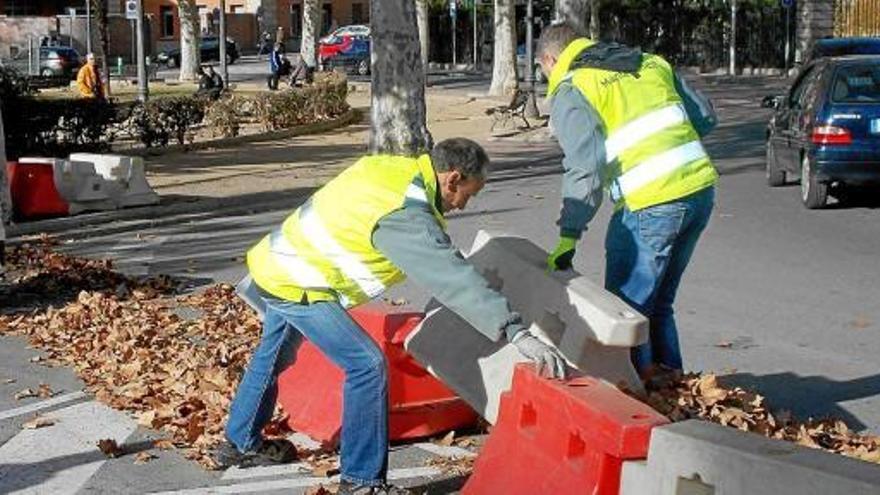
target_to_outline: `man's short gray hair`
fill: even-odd
[[[489,158],[485,151],[478,143],[466,138],[450,138],[437,143],[430,152],[432,163],[437,172],[459,171],[465,178],[471,177],[486,178],[486,170],[489,164]]]
[[[545,55],[556,57],[574,40],[584,36],[579,33],[570,25],[566,23],[560,23],[558,24],[553,24],[544,28],[537,46],[537,56],[542,57]]]

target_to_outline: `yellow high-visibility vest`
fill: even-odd
[[[390,286],[403,280],[406,276],[372,244],[372,235],[380,218],[413,202],[429,207],[440,224],[445,228],[445,221],[435,205],[437,180],[429,155],[413,158],[383,155],[375,155],[363,158],[325,185],[283,222],[281,226],[266,236],[247,253],[247,263],[251,275],[258,286],[278,298],[299,302],[305,293],[310,301],[336,299],[345,307],[355,306],[379,295]]]
[[[616,72],[594,68],[571,68],[572,63],[581,52],[596,43],[583,37],[570,43],[560,55],[549,79],[548,98],[552,96],[563,82],[568,81],[579,91],[599,114],[606,134],[605,147],[607,164],[611,167],[604,175],[613,200],[633,211],[682,198],[715,184],[718,176],[687,115],[682,100],[675,87],[674,73],[670,65],[660,56],[643,53],[641,66],[637,73]]]

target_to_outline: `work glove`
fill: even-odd
[[[560,238],[555,250],[549,254],[547,261],[547,267],[548,271],[564,270],[571,269],[577,241],[577,239],[564,236]]]
[[[564,379],[566,374],[566,362],[556,349],[544,343],[528,330],[523,329],[514,336],[511,342],[519,351],[523,355],[533,361],[537,368],[539,375],[553,378]]]

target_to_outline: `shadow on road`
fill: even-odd
[[[31,489],[55,477],[56,473],[78,466],[91,463],[106,461],[107,457],[96,447],[92,451],[50,458],[37,462],[30,463],[0,464],[0,493],[8,493]],[[143,441],[120,446],[126,456],[153,449],[153,441]]]
[[[868,426],[846,410],[840,403],[880,395],[880,374],[872,375],[845,381],[835,381],[823,376],[800,376],[790,371],[767,375],[757,375],[750,373],[737,373],[721,377],[721,381],[727,385],[734,385],[757,391],[773,400],[771,405],[775,411],[788,410],[800,418],[812,417],[817,418],[830,417],[844,420],[852,430],[865,430]]]

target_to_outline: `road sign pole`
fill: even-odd
[[[784,67],[786,75],[788,71],[789,66],[790,54],[790,23],[791,5],[784,5],[785,13],[785,32]]]
[[[229,88],[229,80],[227,56],[227,50],[226,39],[227,35],[226,16],[226,4],[225,0],[220,0],[219,3],[219,44],[220,53],[219,53],[221,72],[221,76],[226,87]]]
[[[455,0],[451,0],[449,5],[451,18],[452,34],[452,62],[454,67],[457,63],[456,43],[457,33],[456,25],[457,15],[457,6]]]
[[[736,72],[736,54],[735,50],[736,40],[736,22],[737,0],[730,0],[731,6],[731,29],[730,36],[729,59],[729,76],[735,76]]]
[[[533,0],[527,0],[526,23],[526,82],[528,89],[528,98],[526,102],[525,112],[528,117],[538,117],[539,113],[536,102],[535,89],[535,82],[533,40],[534,15],[533,10]]]
[[[137,0],[136,4],[137,8],[136,28],[137,50],[137,64],[138,86],[138,100],[142,102],[146,102],[149,95],[145,57],[146,57],[145,37],[144,32],[144,21],[143,0]]]
[[[472,0],[473,18],[473,24],[472,28],[473,34],[473,41],[472,56],[473,70],[476,71],[477,69],[477,53],[478,47],[477,24],[478,20],[477,13],[477,0]]]
[[[87,53],[92,53],[92,43],[91,20],[91,0],[85,0],[86,18],[86,37],[87,35],[86,44],[86,49]]]

